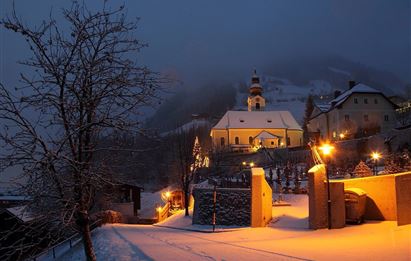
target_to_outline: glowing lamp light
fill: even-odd
[[[344,139],[345,138],[345,134],[344,133],[340,133],[339,135],[340,139]]]
[[[157,212],[161,212],[162,210],[162,208],[161,207],[157,207],[156,210]]]
[[[328,144],[324,144],[320,147],[319,148],[324,156],[327,156],[331,154],[334,149],[335,148],[331,145],[327,143]]]
[[[244,162],[243,160],[242,165],[245,166],[246,164],[245,160]]]
[[[168,190],[165,194],[165,197],[168,198],[172,195],[171,194]]]
[[[381,158],[381,154],[377,152],[373,152],[371,155],[372,159],[377,160],[380,158]]]
[[[250,163],[250,167],[254,167],[255,164],[252,162]]]

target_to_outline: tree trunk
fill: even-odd
[[[85,254],[87,261],[96,261],[96,257],[93,246],[92,241],[90,228],[89,217],[87,213],[82,213],[81,218],[80,216],[81,222],[81,230],[83,241],[83,243]]]
[[[187,191],[186,190],[184,194],[185,196],[184,204],[185,206],[185,216],[189,216],[189,201],[190,197],[189,196],[189,192]]]

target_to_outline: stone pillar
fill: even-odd
[[[345,227],[345,218],[346,220],[345,211],[345,204],[344,187],[344,183],[342,182],[331,182],[330,184],[331,212],[331,228],[341,228]],[[328,215],[327,218],[328,220]]]
[[[309,191],[308,189],[309,201],[309,228],[312,229],[328,228],[327,199],[326,173],[325,164],[319,164],[310,169],[308,173],[308,183]]]
[[[251,227],[262,227],[271,221],[272,217],[272,190],[268,183],[266,182],[265,175],[263,168],[252,168],[251,170],[252,174],[251,179]]]

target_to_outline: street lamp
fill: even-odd
[[[382,158],[381,157],[381,154],[377,152],[373,152],[371,155],[371,156],[374,161],[374,174],[376,177],[377,173],[377,169],[378,159]]]
[[[327,165],[326,167],[326,171],[327,189],[327,193],[328,199],[327,197],[328,215],[328,229],[331,229],[331,203],[330,190],[329,173],[329,169]],[[323,144],[319,149],[322,153],[324,156],[324,158],[326,158],[331,155],[331,154],[334,149],[335,148],[331,145],[327,143],[325,144]]]

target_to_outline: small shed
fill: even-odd
[[[114,186],[113,199],[113,206],[128,205],[132,204],[132,213],[133,216],[137,216],[138,210],[141,209],[141,191],[143,191],[143,187],[136,185],[121,183],[119,184]],[[119,209],[118,208],[119,212],[124,212]]]

